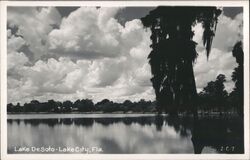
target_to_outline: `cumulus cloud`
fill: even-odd
[[[48,53],[47,41],[48,41],[47,37],[48,33],[52,31],[54,27],[59,25],[61,20],[61,17],[57,10],[53,7],[45,7],[41,8],[35,7],[8,7],[7,12],[7,16],[8,26],[11,28],[17,27],[18,28],[17,35],[21,35],[25,40],[27,45],[33,54],[32,56],[28,57],[31,60],[35,61],[39,59]]]
[[[8,102],[16,102],[20,101],[25,102],[35,99],[43,101],[50,99],[61,100],[73,100],[85,98],[90,98],[97,101],[107,98],[117,101],[122,101],[126,99],[134,100],[145,99],[154,99],[150,82],[150,68],[147,62],[147,56],[150,51],[150,31],[146,31],[138,19],[129,21],[123,26],[114,18],[119,8],[106,8],[82,7],[72,12],[68,17],[64,17],[62,20],[55,18],[49,23],[43,24],[43,28],[29,37],[26,35],[28,28],[26,28],[28,22],[16,22],[10,17],[8,22],[18,26],[18,31],[22,37],[10,33],[9,37],[9,52],[13,50],[17,54],[8,56],[9,64],[8,68],[9,75],[8,80],[9,84],[8,89],[8,95],[14,95],[8,97]],[[37,37],[38,40],[45,39],[47,45],[40,46],[43,50],[36,50],[29,46],[32,51],[36,54],[38,59],[31,64],[27,65],[30,59],[26,54],[19,51],[21,47],[31,43],[31,39]],[[46,13],[42,7],[38,10],[29,8],[29,12],[39,14],[43,13],[43,17],[52,18],[56,16],[50,12],[57,12],[52,8],[46,8]],[[52,27],[47,27],[52,24],[59,24],[57,29]],[[19,59],[21,63],[15,63],[15,58]],[[46,59],[42,59],[42,56],[51,55]],[[17,74],[17,70],[19,74],[19,78],[12,76]],[[9,11],[11,16],[13,11]],[[42,51],[47,53],[40,54]],[[32,42],[33,45],[37,42]],[[35,15],[34,17],[40,17]]]
[[[194,41],[198,42],[197,50],[199,54],[196,64],[194,66],[194,70],[197,88],[198,91],[200,91],[206,86],[209,81],[214,81],[219,74],[223,74],[226,76],[227,82],[225,83],[226,91],[231,92],[234,86],[234,82],[232,82],[231,77],[233,71],[237,64],[235,59],[232,55],[232,51],[233,47],[238,41],[242,40],[242,32],[243,14],[239,13],[234,19],[227,17],[223,14],[219,17],[217,28],[213,42],[212,49],[209,58],[207,59],[204,46],[202,46],[202,35],[204,31],[200,23],[192,28],[195,32]]]
[[[28,94],[21,94],[17,97],[23,100],[30,101],[34,96],[39,99],[44,100],[48,99],[63,100],[71,99],[75,100],[81,98],[90,98],[98,101],[107,98],[117,101],[122,101],[127,98],[133,100],[138,100],[142,98],[148,99],[148,98],[152,99],[154,95],[147,92],[150,88],[149,77],[147,77],[145,68],[141,68],[141,73],[134,77],[133,75],[137,73],[137,70],[133,71],[126,70],[120,73],[119,62],[111,63],[108,61],[97,61],[91,62],[87,60],[79,60],[75,63],[68,58],[59,58],[59,60],[51,58],[47,62],[41,61],[37,61],[34,66],[28,67],[30,66],[22,67],[20,70],[23,76],[19,83],[18,87],[8,87],[9,94],[26,92]],[[16,80],[10,77],[10,83]],[[145,92],[144,96],[138,96]],[[146,85],[144,81],[148,81]],[[130,62],[126,62],[127,65]],[[27,90],[28,87],[31,90]],[[15,98],[14,96],[10,96]]]
[[[216,77],[220,74],[224,74],[226,77],[227,83],[226,88],[229,92],[232,91],[234,84],[231,79],[231,77],[233,70],[237,65],[235,58],[233,57],[231,52],[225,52],[215,48],[211,49],[211,54],[208,61],[207,59],[205,51],[204,51],[199,55],[196,63],[194,66],[195,79],[196,81],[197,90],[200,91],[206,86],[208,82],[213,81],[215,81]]]
[[[41,101],[46,101],[50,99],[54,99],[60,101],[88,98],[92,99],[96,102],[106,98],[116,101],[123,101],[127,99],[134,101],[142,99],[146,99],[155,100],[154,92],[150,81],[151,75],[147,57],[150,52],[150,30],[145,30],[139,19],[128,21],[122,25],[114,18],[121,8],[106,8],[84,7],[79,8],[73,11],[66,17],[61,17],[56,8],[51,7],[45,8],[25,7],[10,7],[8,10],[8,24],[10,28],[7,33],[8,39],[8,102],[19,102],[24,103],[34,99]],[[235,28],[235,24],[241,24],[241,13],[234,19],[223,16],[219,22],[218,28],[209,60],[207,61],[204,46],[198,45],[199,56],[194,67],[197,85],[199,90],[206,86],[207,82],[215,79],[218,74],[225,74],[227,78],[226,88],[230,90],[234,84],[229,80],[233,69],[237,65],[228,48],[234,45],[236,36],[240,38],[239,31]],[[201,36],[204,30],[198,25],[194,27],[195,35],[195,41],[201,44]],[[11,31],[13,27],[18,27],[16,34]],[[221,30],[225,27],[225,33]],[[230,36],[234,37],[230,40]]]
[[[117,12],[118,12],[119,8],[101,8],[97,9],[92,7],[82,7],[71,13],[68,17],[63,19],[59,29],[53,30],[49,35],[49,42],[50,44],[49,49],[60,57],[61,56],[67,56],[71,57],[73,56],[78,59],[80,58],[89,59],[94,59],[99,58],[108,57],[112,58],[121,56],[126,55],[130,48],[135,46],[143,40],[142,37],[144,33],[140,20],[134,20],[126,23],[124,28],[114,17]]]
[[[12,53],[11,52],[19,50],[22,46],[26,44],[26,41],[21,37],[17,37],[12,35],[10,30],[8,30],[8,38],[7,42],[8,40],[7,45],[8,53]]]
[[[215,39],[214,37],[213,47],[225,51],[231,51],[233,47],[238,41],[242,40],[242,36],[243,30],[242,31],[243,21],[243,13],[240,13],[233,19],[224,15],[223,15],[219,17],[217,29]]]

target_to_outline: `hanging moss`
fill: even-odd
[[[206,49],[208,58],[210,52],[213,38],[215,33],[218,17],[221,13],[221,10],[214,7],[161,7],[158,7],[150,12],[147,16],[141,19],[144,26],[150,28],[152,33],[150,38],[152,42],[151,46],[152,50],[148,57],[151,67],[151,71],[153,76],[151,80],[154,88],[160,112],[164,110],[171,113],[179,110],[194,109],[195,103],[195,99],[197,94],[195,80],[193,70],[193,64],[197,56],[196,47],[197,43],[192,40],[194,33],[191,27],[198,23],[201,23],[204,29],[203,38],[203,43]]]

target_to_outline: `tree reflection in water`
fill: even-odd
[[[30,125],[33,127],[37,127],[42,124],[52,128],[56,126],[63,125],[70,126],[72,125],[91,128],[95,124],[100,124],[105,127],[115,124],[121,123],[128,126],[135,124],[142,126],[150,126],[154,125],[157,131],[161,132],[163,127],[167,125],[174,128],[175,132],[179,134],[183,138],[191,137],[194,153],[198,154],[201,153],[204,147],[210,147],[215,149],[219,153],[244,153],[243,124],[242,122],[243,120],[237,117],[223,117],[217,116],[211,117],[208,116],[204,117],[200,117],[199,120],[194,120],[193,117],[183,116],[175,116],[157,115],[155,116],[132,117],[108,118],[65,118],[43,119],[8,119],[8,124],[11,125],[15,123],[20,126],[20,123],[24,123],[24,125]],[[112,148],[117,148],[115,142],[106,138],[101,140],[106,142],[104,143],[109,145],[111,147],[107,147],[112,153]]]
[[[242,119],[238,118],[224,119],[219,119],[218,117],[210,118],[205,117],[205,118],[198,120],[194,121],[194,123],[192,135],[192,140],[194,148],[194,152],[197,153],[202,153],[202,149],[206,146],[209,146],[215,149],[220,153],[244,153],[244,141],[243,136],[244,138]]]

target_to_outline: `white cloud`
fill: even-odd
[[[83,62],[79,63],[79,66],[75,63],[70,60],[65,58],[61,58],[57,60],[51,58],[46,62],[41,61],[37,61],[33,66],[24,66],[20,69],[22,73],[21,83],[24,84],[16,88],[10,89],[9,90],[10,93],[19,93],[22,98],[27,101],[27,99],[31,100],[35,97],[44,97],[44,99],[49,98],[53,98],[60,99],[60,94],[61,95],[66,94],[64,95],[74,94],[78,88],[80,82],[84,81],[84,77],[81,77],[87,73],[87,66],[90,62]],[[20,99],[16,99],[15,101],[20,101]],[[15,99],[17,97],[11,96]],[[59,97],[54,97],[58,95]],[[30,88],[30,90],[26,89]]]
[[[59,29],[53,30],[49,35],[50,50],[60,55],[57,56],[74,56],[87,58],[106,57],[113,57],[121,55],[120,48],[121,44],[119,44],[120,39],[119,38],[120,31],[122,27],[113,17],[116,12],[117,12],[118,8],[109,8],[111,9],[103,8],[97,9],[94,7],[82,7],[71,13],[68,17],[63,19]]]
[[[33,99],[44,101],[50,99],[54,99],[59,101],[92,98],[95,102],[107,98],[116,101],[123,101],[127,99],[134,101],[142,99],[154,99],[155,95],[150,81],[151,75],[147,57],[150,52],[150,30],[144,30],[140,20],[137,19],[127,22],[123,27],[114,17],[119,8],[102,8],[98,9],[89,7],[82,7],[72,12],[69,16],[62,19],[62,21],[55,8],[41,8],[37,10],[36,8],[15,9],[8,9],[8,22],[12,25],[18,26],[18,34],[21,34],[24,38],[13,35],[8,30],[8,102],[27,102]],[[232,27],[228,27],[232,23],[238,24],[237,18],[233,20],[224,17],[221,23],[218,27],[209,60],[207,61],[204,48],[199,44],[199,56],[194,67],[197,86],[200,90],[205,87],[208,81],[214,80],[218,74],[226,74],[228,81],[226,84],[227,89],[232,88],[233,84],[229,81],[233,68],[237,65],[231,53],[226,49],[233,45],[234,41],[226,41],[222,47],[218,44],[217,34],[221,42],[223,39],[227,40],[230,35],[237,36],[239,31]],[[24,45],[28,45],[30,49],[34,54],[35,60],[31,63],[28,55],[18,50]],[[200,25],[193,28],[196,34],[194,39],[201,44],[201,36],[203,31]],[[220,25],[227,26],[227,33],[222,34],[220,33]],[[58,24],[58,29],[53,28],[51,24]],[[43,60],[44,56],[49,56]],[[238,18],[240,21],[240,14]]]
[[[207,59],[205,51],[205,50],[201,53],[199,55],[196,63],[194,66],[194,71],[197,89],[199,91],[200,91],[206,86],[208,82],[213,81],[215,81],[216,77],[220,74],[224,74],[226,77],[227,83],[226,90],[231,91],[234,84],[231,79],[231,77],[233,70],[237,65],[235,58],[233,57],[231,52],[227,52],[219,50],[220,49],[212,48],[210,56],[208,61]]]
[[[107,98],[117,101],[122,101],[126,99],[137,100],[142,98],[147,99],[154,99],[154,95],[152,91],[150,80],[150,68],[147,62],[147,56],[150,51],[150,31],[146,31],[139,20],[135,20],[127,22],[124,27],[118,23],[113,17],[120,8],[103,8],[99,9],[87,7],[83,7],[71,13],[68,17],[62,19],[59,29],[53,29],[49,28],[45,34],[49,35],[43,37],[48,40],[48,45],[44,46],[44,50],[49,51],[51,55],[55,54],[57,58],[49,58],[45,61],[41,60],[36,61],[33,65],[29,66],[23,64],[17,68],[21,74],[18,81],[14,76],[8,77],[9,82],[18,82],[18,85],[8,87],[8,94],[13,96],[8,97],[8,102],[16,102],[20,101],[25,102],[33,99],[37,99],[41,101],[45,101],[49,99],[53,99],[61,101],[70,99],[71,100],[86,98],[90,98],[97,101]],[[24,35],[24,44],[28,43],[27,39]],[[38,33],[34,33],[34,37],[38,36]],[[27,58],[24,54],[18,53],[19,54]],[[14,61],[11,56],[9,61]],[[22,24],[20,24],[19,29],[22,28]],[[15,47],[15,50],[21,47]],[[15,73],[15,70],[10,72]]]
[[[215,39],[214,37],[213,47],[225,51],[231,51],[233,47],[238,41],[242,40],[242,35],[243,15],[244,14],[240,13],[233,19],[229,18],[231,17],[227,17],[224,15],[222,15],[219,17],[217,29]]]
[[[29,101],[34,98],[41,100],[51,99],[60,100],[66,100],[68,99],[75,100],[79,98],[91,98],[97,101],[107,98],[118,101],[122,101],[126,98],[133,100],[138,100],[142,98],[148,99],[148,98],[152,99],[155,95],[151,94],[150,96],[147,90],[151,88],[148,82],[145,86],[145,81],[149,81],[145,68],[141,68],[142,72],[134,77],[135,72],[127,71],[126,70],[120,73],[119,64],[119,60],[115,63],[111,63],[108,61],[97,61],[91,62],[87,60],[79,60],[75,63],[68,58],[60,58],[56,60],[52,58],[46,62],[40,61],[36,62],[34,66],[27,66],[19,68],[22,73],[22,77],[19,83],[24,85],[15,85],[16,87],[8,87],[9,95],[14,95],[8,100],[16,102],[21,100],[25,101]],[[10,77],[9,77],[9,83],[16,80]],[[126,78],[131,77],[130,80]],[[115,84],[108,84],[112,82]],[[24,92],[27,94],[20,94]],[[14,96],[18,95],[18,97]]]
[[[60,15],[56,9],[52,7],[41,8],[31,7],[8,7],[7,12],[8,16],[7,17],[8,24],[10,27],[14,27],[14,26],[18,27],[17,35],[22,35],[26,42],[26,44],[33,53],[34,54],[32,58],[36,61],[37,60],[48,53],[47,41],[47,36],[49,32],[53,30],[53,25],[59,25],[61,20],[61,16]]]
[[[14,51],[18,51],[22,46],[26,44],[25,40],[23,38],[14,36],[12,35],[10,30],[8,30],[8,34],[7,47],[8,53],[10,53]]]
[[[243,19],[243,15],[244,14],[240,13],[233,19],[222,14],[218,19],[217,30],[216,28],[215,36],[213,40],[212,48],[216,48],[221,50],[223,51],[230,52],[235,44],[237,42],[242,40],[242,36],[243,30],[242,32]],[[195,36],[194,34],[193,40],[197,42],[198,43],[197,48],[198,51],[200,51],[204,49],[204,48],[202,40],[202,36],[204,29],[203,29],[201,24],[199,23],[193,27],[194,32],[195,30]]]
[[[15,68],[15,69],[19,69],[19,67],[24,67],[22,66],[28,62],[28,58],[21,52],[21,53],[16,52],[12,52],[8,54],[7,61],[7,66],[8,70]]]
[[[209,81],[214,81],[219,74],[223,74],[226,76],[227,82],[224,84],[228,92],[231,92],[234,85],[231,79],[232,72],[237,65],[235,58],[232,55],[232,49],[236,42],[242,40],[242,29],[240,26],[242,23],[242,13],[239,13],[234,20],[222,14],[219,18],[217,28],[213,42],[211,52],[208,60],[206,56],[205,49],[202,45],[202,38],[203,30],[201,24],[196,25],[193,29],[195,32],[194,41],[198,42],[197,49],[199,55],[196,63],[194,66],[194,70],[197,88],[198,91],[200,91],[206,86]]]
[[[119,8],[101,8],[97,9],[94,7],[82,7],[72,13],[66,18],[63,19],[59,29],[53,30],[49,35],[50,50],[55,53],[59,56],[67,56],[71,57],[73,56],[77,57],[77,59],[81,58],[88,59],[94,59],[98,58],[107,57],[112,58],[122,56],[126,56],[131,47],[135,47],[140,44],[144,37],[143,37],[145,33],[141,23],[139,20],[135,20],[127,22],[124,28],[114,17],[117,12],[118,12]]]

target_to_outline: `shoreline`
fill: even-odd
[[[119,111],[117,112],[63,112],[59,113],[53,112],[11,112],[6,114],[9,115],[21,115],[25,114],[29,115],[34,114],[40,115],[49,114],[60,114],[64,115],[77,114],[90,114],[88,115],[95,114],[126,114],[156,114],[157,116],[158,112],[125,112]],[[223,113],[217,112],[212,112],[208,113],[204,112],[198,112],[198,115],[204,116],[208,116],[224,115],[238,115],[238,113],[236,112],[221,112]],[[192,113],[179,113],[176,115],[192,115]],[[168,113],[162,113],[158,115],[168,115]]]
[[[11,113],[7,113],[7,115],[20,114],[157,114],[157,112],[59,112],[61,113],[53,112],[9,112]]]

